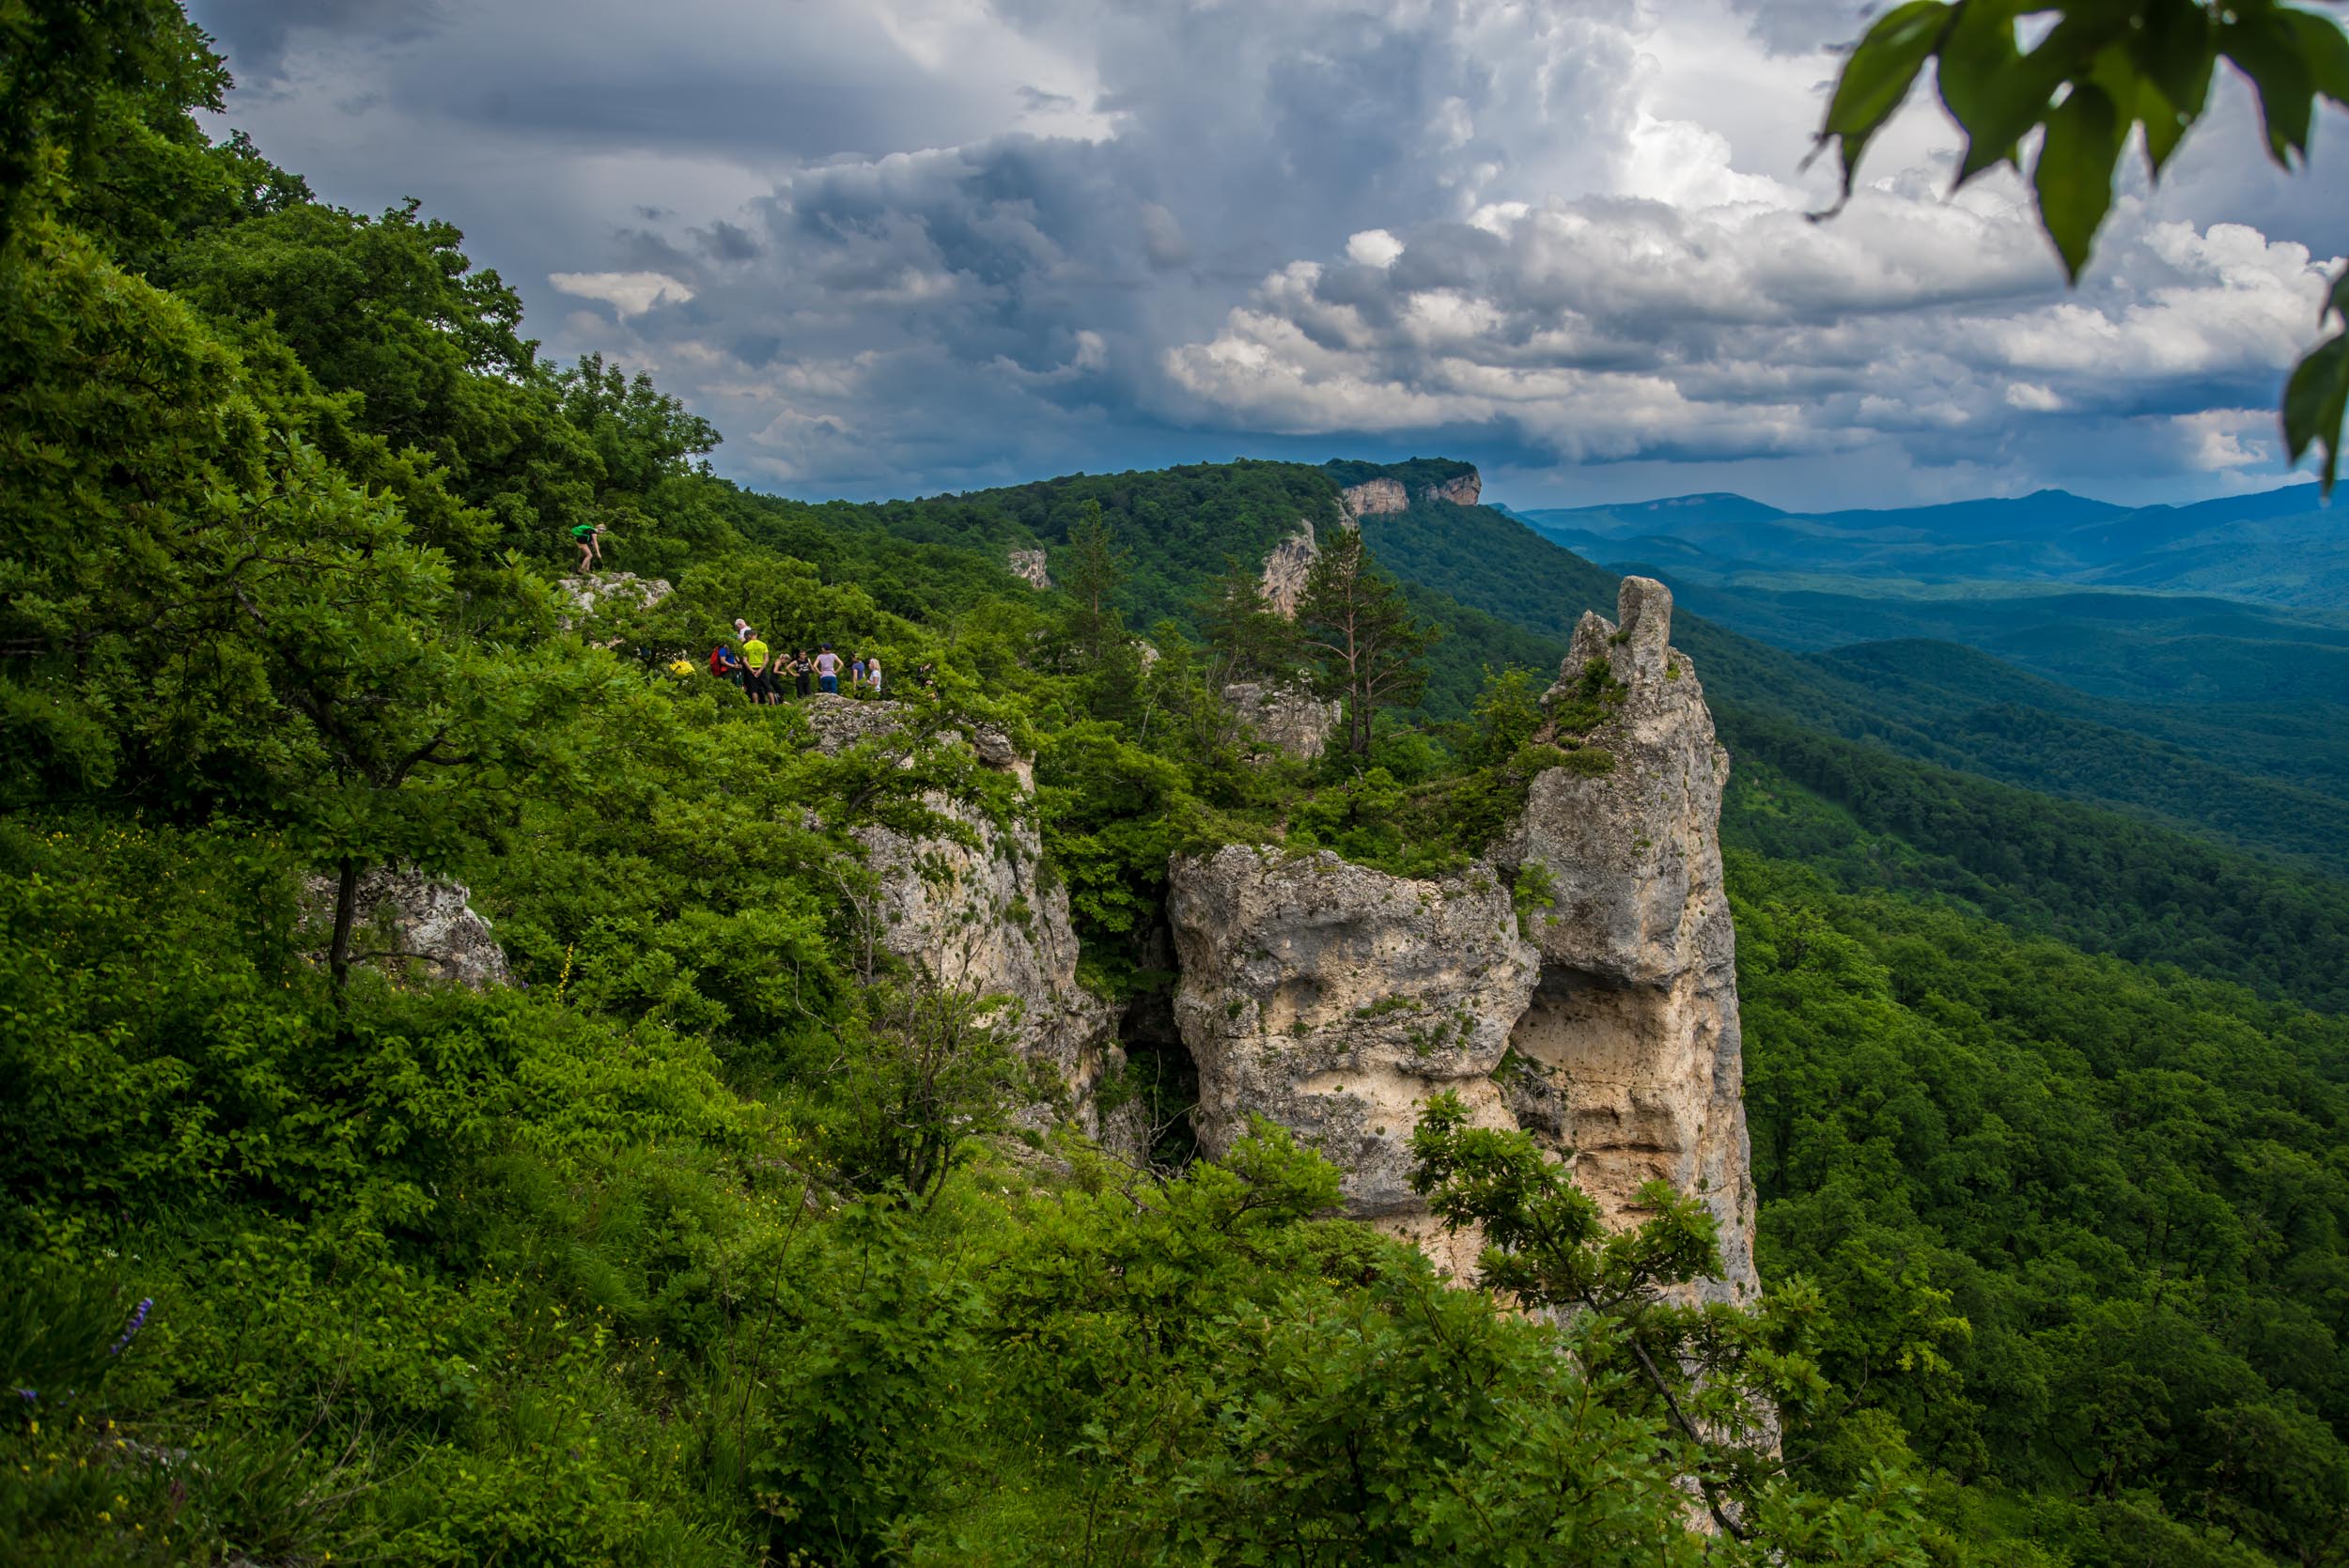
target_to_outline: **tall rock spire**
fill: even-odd
[[[1620,586],[1617,623],[1586,613],[1548,705],[1557,706],[1596,660],[1621,689],[1583,744],[1613,757],[1607,772],[1552,769],[1534,780],[1524,815],[1494,854],[1510,876],[1538,866],[1554,904],[1532,922],[1541,970],[1532,1004],[1512,1032],[1512,1050],[1548,1087],[1555,1119],[1548,1137],[1571,1155],[1577,1182],[1617,1221],[1630,1218],[1638,1187],[1656,1177],[1703,1200],[1718,1220],[1724,1274],[1699,1294],[1742,1303],[1757,1292],[1751,1251],[1754,1203],[1742,1094],[1742,1044],[1735,970],[1735,939],[1719,849],[1719,813],[1729,768],[1690,660],[1669,644],[1672,598],[1661,582],[1632,576]]]
[[[1173,862],[1169,911],[1182,972],[1174,1012],[1200,1074],[1202,1149],[1220,1156],[1257,1114],[1290,1126],[1341,1168],[1349,1212],[1408,1236],[1458,1272],[1471,1264],[1407,1186],[1408,1137],[1421,1106],[1437,1092],[1459,1093],[1478,1125],[1521,1127],[1560,1156],[1613,1224],[1637,1222],[1637,1189],[1654,1178],[1703,1199],[1718,1219],[1722,1274],[1689,1288],[1695,1298],[1744,1303],[1757,1295],[1734,944],[1717,833],[1727,766],[1691,663],[1670,645],[1671,596],[1661,583],[1635,577],[1623,582],[1616,622],[1587,614],[1548,705],[1553,721],[1579,723],[1583,767],[1551,768],[1535,778],[1524,814],[1493,849],[1493,861],[1440,881],[1412,881],[1322,855],[1294,860],[1274,849],[1237,847]],[[1519,934],[1508,890],[1526,872],[1547,884],[1553,903]]]

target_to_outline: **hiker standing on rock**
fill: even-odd
[[[590,574],[591,563],[600,566],[600,537],[606,531],[604,523],[578,523],[568,531],[582,552],[578,569],[581,575]]]
[[[838,694],[842,661],[828,644],[822,644],[813,663],[819,689],[823,693]]]
[[[801,699],[810,695],[813,665],[810,655],[803,649],[795,650],[792,661],[792,671],[795,681],[796,695]]]
[[[867,681],[874,696],[878,697],[882,694],[882,667],[879,656],[876,654],[868,657],[865,662],[865,670]]]

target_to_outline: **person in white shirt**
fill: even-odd
[[[866,673],[868,684],[876,696],[880,695],[882,689],[882,670],[880,658],[877,655],[868,656],[866,662]]]

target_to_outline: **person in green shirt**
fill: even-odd
[[[589,572],[591,564],[600,565],[600,537],[606,531],[602,522],[575,524],[568,532],[582,551],[578,570],[583,576]]]
[[[754,630],[745,629],[741,650],[746,669],[744,683],[746,691],[754,705],[771,705],[780,700],[769,671],[770,658],[769,646]]]

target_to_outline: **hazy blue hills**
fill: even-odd
[[[2321,613],[2289,612],[2213,598],[2092,591],[2014,593],[2012,597],[1931,599],[1711,582],[1672,564],[1642,559],[1618,565],[1666,580],[1685,607],[1755,637],[1797,651],[1826,650],[1857,643],[1930,639],[1964,644],[2097,695],[2147,701],[2242,702],[2302,701],[2349,702],[2349,628]]]
[[[2181,506],[2124,507],[2058,490],[1919,507],[1790,513],[1738,495],[1714,492],[1630,505],[1525,511],[1515,515],[1544,535],[1607,566],[1644,563],[1674,569],[1689,579],[1739,586],[1837,585],[1789,579],[1875,580],[1874,593],[1903,583],[1905,591],[2022,581],[2215,594],[2282,605],[2328,608],[2349,607],[2349,534],[2307,484]]]
[[[1694,658],[1733,751],[1756,760],[1784,758],[1792,773],[1796,751],[1815,761],[1808,736],[1832,741],[1836,766],[1887,778],[1861,765],[1869,752],[2096,805],[2176,831],[2277,855],[2337,876],[2349,867],[2349,631],[2220,600],[2081,593],[2004,601],[1866,600],[1855,595],[1781,595],[1686,584],[1663,570],[1684,600],[1673,636]],[[1610,613],[1617,577],[1496,509],[1432,504],[1362,520],[1366,540],[1436,611],[1439,598],[1479,614],[1450,620],[1450,660],[1501,665],[1531,652],[1511,631],[1562,644],[1586,608]],[[1966,644],[2004,637],[2021,659]],[[1806,639],[1780,646],[1786,623],[1800,615]],[[2071,679],[2040,672],[2039,664],[2071,668]],[[1922,776],[1898,775],[1904,792]]]

